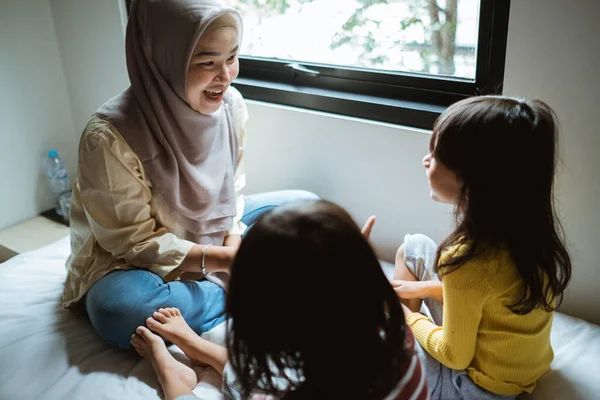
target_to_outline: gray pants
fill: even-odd
[[[496,394],[488,391],[475,384],[468,376],[466,371],[453,370],[445,366],[435,359],[416,342],[415,349],[427,378],[429,391],[432,400],[511,400],[517,397]],[[435,242],[427,236],[417,234],[405,236],[404,245],[404,257],[407,267],[419,281],[432,280],[439,280],[439,278],[433,271],[437,246]],[[420,310],[439,326],[442,326],[443,318],[443,308],[441,303],[432,299],[425,299]]]

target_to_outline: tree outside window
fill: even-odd
[[[475,80],[478,28],[479,0],[225,0],[228,5],[239,10],[243,16],[245,26],[244,39],[241,54],[261,58],[286,60],[392,72],[407,72],[446,76]]]

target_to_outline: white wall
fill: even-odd
[[[598,129],[598,117],[600,110],[600,91],[599,76],[600,56],[598,15],[600,17],[600,2],[593,0],[566,1],[562,0],[511,1],[511,8],[505,79],[505,94],[539,98],[550,104],[556,111],[562,126],[562,160],[557,188],[559,211],[562,216],[573,261],[573,279],[561,310],[600,323],[600,203],[600,133]]]
[[[59,46],[68,90],[71,102],[74,125],[77,132],[77,139],[94,111],[107,100],[119,94],[129,86],[129,82],[126,67],[124,47],[124,35],[120,8],[124,3],[118,0],[49,0],[54,18]]]
[[[41,166],[48,149],[56,147],[72,172],[75,162],[77,144],[75,140],[70,107],[50,7],[46,1],[0,0],[0,172],[0,229],[16,224],[52,207],[53,203],[46,182],[42,179]]]
[[[385,124],[252,101],[248,101],[250,114],[246,162],[248,192],[257,192],[287,188],[298,188],[310,190],[327,199],[338,203],[350,211],[360,225],[373,213],[378,218],[372,234],[372,240],[384,259],[393,260],[396,249],[403,241],[404,234],[422,232],[439,241],[448,233],[451,208],[429,200],[429,189],[421,159],[428,151],[430,132]]]

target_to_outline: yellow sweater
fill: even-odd
[[[507,251],[501,251],[491,257],[481,256],[471,260],[455,271],[443,277],[443,327],[437,326],[423,314],[415,313],[407,316],[407,322],[421,346],[437,360],[449,368],[467,371],[470,378],[478,385],[489,391],[499,394],[514,395],[527,391],[532,393],[538,378],[548,370],[553,358],[550,337],[553,314],[538,308],[525,315],[514,314],[508,307],[519,299],[522,292],[522,285],[518,272]],[[463,249],[455,247],[442,255],[442,262]]]

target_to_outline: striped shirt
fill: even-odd
[[[411,331],[407,326],[405,336],[405,351],[408,357],[403,366],[401,372],[402,377],[399,381],[397,385],[383,400],[429,400],[429,395],[425,376],[415,351],[415,341]],[[249,400],[278,400],[274,396],[258,393],[254,393]],[[231,391],[231,387],[224,391],[225,399],[237,399],[242,397],[239,393],[235,393],[240,397],[235,396]]]
[[[425,376],[422,368],[415,351],[415,341],[413,336],[411,330],[406,327],[405,340],[405,351],[408,357],[402,368],[402,377],[398,384],[384,400],[425,400],[429,399],[428,390]]]

